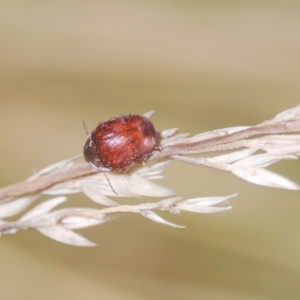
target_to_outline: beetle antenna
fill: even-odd
[[[116,195],[118,195],[114,188],[113,187],[109,179],[108,180],[108,175],[107,177],[106,172],[103,172],[111,188]]]
[[[82,123],[84,128],[87,135],[89,135],[88,128],[87,130],[86,124],[84,119],[82,119]]]

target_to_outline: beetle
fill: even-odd
[[[87,138],[84,148],[84,157],[87,163],[96,168],[104,170],[128,171],[129,167],[134,163],[144,164],[149,158],[155,149],[161,149],[157,147],[157,134],[153,125],[147,117],[136,114],[128,114],[115,117],[99,123],[97,126]]]

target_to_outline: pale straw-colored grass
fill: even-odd
[[[160,143],[161,151],[154,151],[146,165],[133,168],[129,173],[111,172],[104,172],[93,168],[86,163],[78,162],[82,155],[59,162],[40,171],[22,182],[0,189],[0,235],[14,234],[21,230],[32,228],[57,241],[76,246],[94,246],[95,244],[77,233],[75,229],[98,225],[114,219],[110,216],[114,213],[136,213],[153,221],[179,228],[185,227],[169,222],[159,215],[155,211],[166,211],[173,214],[178,214],[183,211],[198,213],[213,213],[229,210],[231,206],[223,204],[236,194],[223,196],[186,199],[179,197],[172,197],[176,192],[172,189],[161,186],[153,181],[161,178],[165,168],[174,160],[210,167],[229,172],[249,182],[269,187],[296,190],[300,190],[300,185],[280,175],[265,169],[269,165],[285,159],[297,159],[300,154],[300,137],[298,133],[300,129],[300,105],[279,114],[272,119],[251,127],[242,126],[217,130],[195,135],[191,137],[187,134],[174,135],[177,129],[171,129],[160,132]],[[59,205],[67,200],[68,194],[82,193],[102,207],[98,209],[74,207],[55,209]],[[157,202],[134,205],[118,204],[113,198],[139,197],[158,197],[164,199]],[[21,213],[43,195],[47,195],[51,198],[36,205],[16,221],[7,221],[6,219]],[[224,154],[207,157],[207,153],[212,153],[226,151]],[[201,157],[200,153],[206,153],[205,157]]]

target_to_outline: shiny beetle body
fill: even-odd
[[[119,170],[127,171],[130,166],[134,163],[144,163],[149,158],[156,146],[157,142],[157,136],[153,125],[147,117],[134,114],[130,114],[128,115],[118,116],[100,123],[98,125],[88,137],[84,147],[84,157],[87,162],[96,168],[102,169]]]

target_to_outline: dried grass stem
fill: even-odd
[[[37,178],[34,180],[26,181],[17,183],[0,189],[0,203],[4,203],[14,199],[15,198],[24,196],[29,194],[33,194],[44,190],[58,183],[68,180],[88,175],[99,172],[99,170],[94,169],[89,164],[84,163],[82,164],[76,164],[66,169],[62,169],[48,175],[43,175],[45,176]]]
[[[220,151],[243,147],[247,147],[247,143],[246,139],[250,137],[268,134],[273,134],[294,133],[300,130],[300,120],[292,120],[290,121],[283,121],[276,123],[265,122],[259,125],[247,128],[236,132],[202,140],[194,142],[185,142],[179,139],[176,143],[170,145],[162,146],[160,151],[155,151],[150,158],[150,160],[160,159],[166,157],[171,157],[180,161],[180,155]],[[31,180],[18,183],[0,189],[0,203],[4,203],[19,197],[30,194],[34,194],[42,191],[58,183],[98,172],[100,172],[89,165],[84,163],[82,164],[75,164],[68,168],[58,170],[48,175]]]

